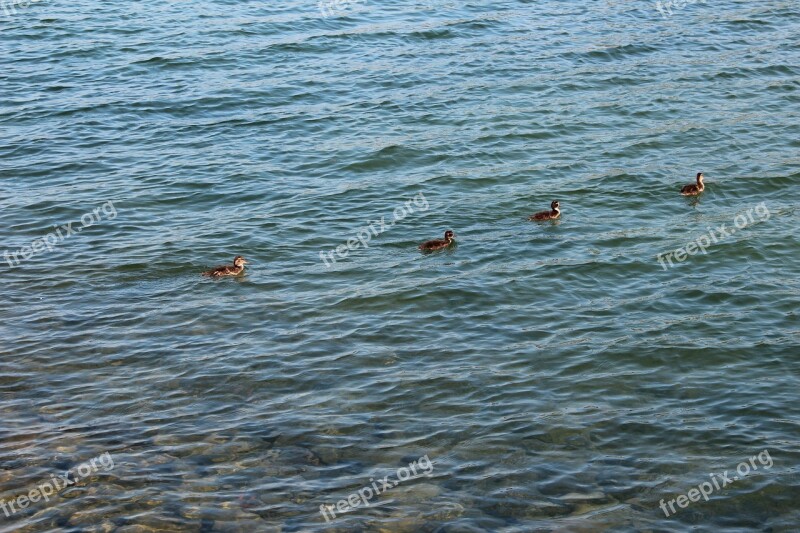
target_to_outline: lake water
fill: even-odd
[[[796,531],[800,525],[800,319],[800,241],[800,13],[797,2],[728,0],[666,4],[626,1],[365,1],[321,6],[309,1],[58,2],[47,0],[9,8],[0,6],[0,214],[3,250],[0,314],[0,480],[0,531],[387,531]],[[211,281],[199,274],[240,254],[249,260],[245,276]],[[454,229],[458,245],[440,253],[420,254],[416,245]],[[696,199],[677,194],[700,171],[706,175],[706,191]],[[562,219],[539,224],[525,220],[560,200]]]

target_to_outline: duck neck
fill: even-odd
[[[555,208],[554,207],[551,213],[551,216],[556,217],[560,216],[560,208],[558,207]]]

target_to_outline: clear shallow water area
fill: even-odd
[[[798,238],[800,191],[800,9],[796,2],[730,0],[665,4],[625,1],[366,1],[319,6],[312,1],[40,2],[8,8],[0,7],[0,269],[0,503],[0,531],[283,531],[477,532],[482,531],[796,531],[800,525],[800,348]],[[244,276],[213,281],[199,274],[240,254],[249,260]],[[421,254],[416,245],[454,229],[458,244],[440,253]],[[555,222],[531,223],[526,216],[545,209],[559,199],[563,215]],[[677,193],[703,171],[707,190],[695,199]]]

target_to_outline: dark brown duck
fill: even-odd
[[[236,256],[233,261],[233,265],[225,265],[216,267],[203,273],[204,276],[211,277],[236,276],[242,273],[245,269],[244,265],[248,262],[241,256]]]
[[[445,248],[451,245],[454,241],[455,236],[453,231],[447,230],[444,234],[444,239],[437,239],[428,241],[423,243],[419,245],[419,249],[423,251],[433,251]]]
[[[553,201],[551,204],[551,211],[545,211],[534,214],[529,217],[529,220],[536,221],[553,220],[559,218],[560,214],[560,205],[558,201]]]
[[[704,177],[702,172],[697,173],[696,180],[696,184],[692,184],[686,185],[681,189],[681,194],[685,196],[694,196],[698,195],[704,191],[704,185],[703,181]]]

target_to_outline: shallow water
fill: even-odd
[[[0,329],[0,501],[7,502],[106,452],[114,460],[49,498],[0,518],[0,531],[686,531],[796,531],[800,521],[800,408],[798,218],[800,195],[800,14],[794,1],[689,3],[665,18],[648,2],[367,2],[325,19],[313,2],[56,2],[44,0],[0,17],[0,198],[3,250],[12,254],[49,234],[52,245],[16,265],[4,255]],[[406,481],[327,523],[319,511],[424,456],[433,461],[429,477]],[[755,458],[752,472],[667,517],[658,506],[767,450],[772,466]],[[240,253],[251,262],[240,279],[207,280],[199,273]],[[351,241],[372,222],[371,241],[327,266],[319,256]],[[657,257],[705,237],[708,248],[664,269]],[[423,256],[415,245],[455,229],[457,247]],[[543,208],[560,199],[564,217],[556,223],[531,224],[525,217]],[[698,200],[676,194],[700,170],[706,174],[707,190]]]

